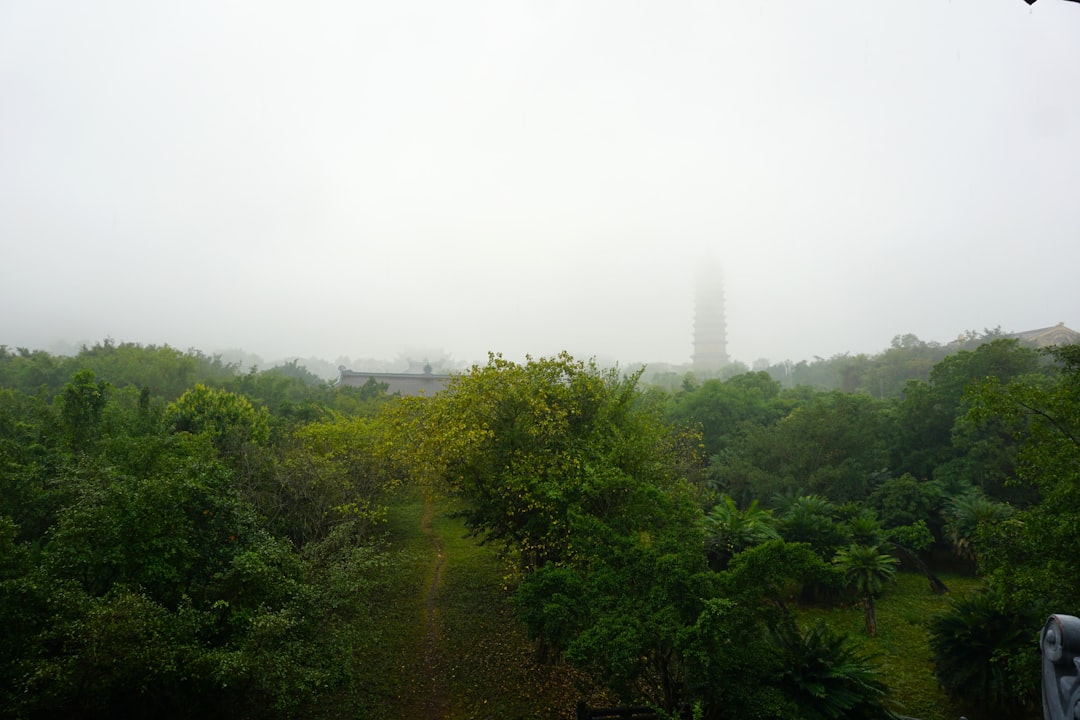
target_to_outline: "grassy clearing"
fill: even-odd
[[[387,532],[390,550],[388,571],[383,592],[373,611],[373,626],[380,628],[378,642],[370,644],[363,657],[358,659],[358,667],[367,669],[357,685],[363,688],[362,696],[357,698],[354,716],[360,718],[411,718],[406,708],[421,692],[415,666],[421,652],[425,620],[424,593],[434,560],[430,539],[423,534],[421,527],[424,505],[422,496],[417,492],[394,503],[390,510]]]
[[[536,720],[570,720],[576,701],[582,697],[599,706],[612,700],[570,668],[536,665],[532,645],[514,614],[506,579],[509,570],[494,548],[478,546],[459,519],[452,517],[452,504],[441,500],[425,533],[423,498],[418,494],[394,504],[388,525],[395,571],[375,619],[384,630],[379,647],[361,662],[373,672],[364,680],[367,696],[358,699],[356,716],[407,720],[426,716],[432,688],[437,686],[446,720],[471,720],[513,718]],[[939,689],[934,677],[927,632],[928,619],[949,607],[949,600],[977,590],[981,581],[967,576],[942,574],[951,592],[944,596],[933,595],[923,575],[900,572],[877,601],[878,636],[870,639],[864,635],[862,607],[859,601],[835,608],[809,607],[796,610],[804,628],[821,618],[833,628],[847,632],[863,651],[874,655],[903,714],[923,720],[955,720],[962,714]],[[436,597],[438,664],[433,668],[425,662],[429,594],[437,561],[436,546],[444,555]]]
[[[433,522],[446,559],[439,597],[439,644],[443,659],[447,697],[450,702],[447,717],[456,720],[487,718],[514,718],[544,720],[574,717],[574,707],[579,698],[596,699],[600,696],[580,674],[566,667],[539,666],[533,660],[532,644],[514,614],[509,590],[505,586],[507,566],[493,548],[479,545],[467,536],[463,522],[448,515],[449,506],[444,506]]]
[[[878,635],[873,638],[866,637],[861,602],[835,608],[803,608],[797,611],[800,624],[807,626],[822,618],[830,627],[849,633],[863,651],[875,656],[894,698],[901,703],[900,713],[923,720],[956,720],[962,713],[939,688],[933,674],[932,656],[929,648],[927,627],[931,616],[948,609],[950,597],[959,597],[972,592],[980,587],[981,581],[976,578],[945,574],[940,576],[951,591],[944,596],[934,595],[922,574],[902,572],[890,583],[877,601]]]
[[[385,629],[377,650],[361,660],[373,672],[361,682],[367,694],[357,705],[356,717],[407,720],[435,715],[451,720],[519,718],[537,720],[573,719],[575,705],[580,697],[603,705],[602,691],[592,687],[586,679],[568,667],[538,666],[533,660],[533,646],[513,612],[511,593],[506,587],[507,566],[492,547],[481,547],[467,535],[462,520],[451,517],[453,505],[442,499],[427,518],[423,497],[418,493],[395,502],[390,511],[388,535],[393,551],[394,577],[377,612],[377,624]],[[436,661],[430,662],[428,646],[429,600],[437,564],[440,572],[435,595]],[[440,549],[444,557],[440,566],[437,553]]]

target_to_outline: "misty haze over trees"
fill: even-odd
[[[695,276],[704,257],[723,261],[730,347],[747,363],[875,352],[901,331],[946,343],[962,328],[1032,328],[1075,306],[1072,271],[1080,261],[1073,187],[1080,186],[1080,102],[1072,69],[1080,35],[1076,3],[1046,0],[1030,8],[1020,0],[880,4],[734,3],[506,2],[326,3],[316,12],[284,3],[237,0],[230,12],[200,1],[177,6],[113,0],[109,14],[89,6],[14,1],[0,5],[0,89],[7,100],[0,137],[0,231],[7,261],[0,266],[0,306],[34,309],[5,315],[3,344],[46,349],[55,338],[93,342],[104,337],[207,351],[240,347],[274,364],[299,352],[354,367],[419,344],[443,348],[467,367],[495,349],[516,360],[567,351],[608,363],[680,363],[690,356]]]
[[[841,353],[832,357],[774,363],[763,357],[750,363],[734,360],[712,370],[693,370],[691,364],[645,363],[643,379],[649,383],[674,388],[683,382],[688,372],[698,379],[726,378],[752,370],[766,372],[785,387],[804,385],[823,390],[842,389],[848,392],[861,391],[880,397],[897,397],[908,380],[926,380],[931,367],[950,353],[973,348],[989,340],[1011,336],[999,327],[978,332],[966,331],[947,343],[921,339],[910,333],[895,336],[887,349],[874,354]],[[392,359],[338,357],[332,362],[323,358],[295,356],[268,362],[258,355],[235,348],[214,351],[211,356],[221,363],[242,372],[292,364],[303,367],[321,380],[333,382],[339,377],[339,368],[373,372],[420,372],[427,363],[435,374],[448,374],[465,370],[467,365],[440,348],[412,348],[400,352]],[[88,345],[59,342],[50,346],[50,353],[63,357],[75,356]],[[605,366],[637,367],[599,356],[596,361]],[[112,340],[105,340],[105,344],[117,344]]]
[[[1080,3],[1048,0],[859,3],[516,0],[74,2],[0,1],[0,694],[0,717],[15,720],[581,720],[589,708],[641,707],[658,720],[1036,720],[1040,715],[1038,633],[1048,613],[1080,613],[1080,336],[1057,321],[1076,310],[1080,254]]]

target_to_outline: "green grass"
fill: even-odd
[[[444,653],[447,691],[450,702],[449,718],[456,720],[487,718],[513,718],[543,720],[574,717],[574,707],[580,698],[597,699],[598,689],[591,687],[584,677],[569,668],[539,665],[534,662],[533,645],[514,614],[510,592],[506,586],[510,569],[494,548],[480,545],[466,535],[466,529],[461,521],[443,512],[435,516],[434,528],[442,543],[446,560],[440,597],[440,646]]]
[[[383,718],[408,717],[402,709],[418,692],[412,670],[425,626],[422,599],[425,583],[430,574],[433,559],[430,540],[421,532],[421,520],[424,508],[423,498],[418,494],[400,499],[390,509],[387,528],[389,546],[388,567],[372,610],[372,624],[380,630],[373,642],[365,643],[362,655],[355,660],[360,673],[351,715],[358,718]]]
[[[903,714],[923,720],[956,720],[962,713],[939,688],[933,673],[932,657],[928,641],[928,624],[932,616],[948,609],[950,597],[957,597],[973,592],[981,586],[981,581],[973,577],[945,574],[940,576],[951,591],[945,595],[936,595],[929,589],[927,580],[921,574],[902,572],[887,587],[875,603],[878,623],[877,637],[866,637],[861,600],[834,608],[802,608],[796,611],[800,624],[807,627],[821,618],[831,627],[848,633],[863,651],[873,655]]]
[[[461,520],[452,516],[453,505],[444,499],[436,506],[428,531],[423,530],[425,505],[419,494],[393,504],[388,525],[396,573],[378,610],[377,621],[384,629],[378,651],[362,660],[373,671],[366,681],[369,699],[358,707],[356,716],[406,720],[424,716],[433,686],[438,688],[444,717],[450,720],[514,719],[557,720],[572,718],[575,702],[583,697],[598,706],[608,704],[601,690],[567,667],[542,666],[534,663],[533,646],[514,614],[508,582],[509,568],[493,547],[481,546],[468,536]],[[873,655],[903,714],[924,720],[956,720],[962,713],[940,690],[934,677],[927,631],[930,617],[949,608],[949,599],[971,593],[980,587],[979,579],[959,575],[941,574],[951,593],[941,596],[932,593],[923,575],[900,572],[877,600],[878,636],[865,637],[861,603],[856,600],[836,607],[797,608],[796,613],[804,629],[820,618],[835,629],[846,632],[863,651]],[[425,659],[428,624],[427,602],[437,559],[437,544],[444,554],[437,597],[437,662],[435,679]]]
[[[440,499],[425,530],[425,504],[420,493],[397,500],[390,509],[388,530],[396,574],[378,611],[378,621],[384,629],[378,651],[362,661],[373,671],[362,682],[372,700],[358,705],[356,717],[410,720],[431,715],[432,695],[446,720],[516,719],[553,720],[573,719],[575,704],[581,697],[602,705],[602,690],[592,687],[582,675],[566,667],[541,666],[534,662],[532,643],[515,616],[508,584],[508,567],[493,547],[478,545],[458,518],[452,517],[453,503]],[[438,559],[437,548],[444,553],[435,605],[437,636],[434,668],[428,659],[428,599]]]

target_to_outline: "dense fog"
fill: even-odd
[[[559,352],[631,362],[688,363],[691,354],[695,270],[709,259],[723,264],[730,355],[746,363],[882,350],[898,333],[946,343],[962,332],[1078,324],[1074,277],[1080,254],[1075,188],[1080,186],[1079,6],[1067,2],[741,3],[500,2],[150,4],[120,0],[106,3],[3,3],[0,10],[0,238],[5,262],[0,263],[0,345],[49,348],[108,339],[214,351],[239,348],[267,359],[294,356],[394,359],[418,349],[469,364],[496,350],[516,359]]]

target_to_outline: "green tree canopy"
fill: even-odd
[[[752,499],[795,490],[819,494],[839,502],[865,499],[873,489],[875,481],[887,467],[887,454],[890,419],[886,405],[872,397],[835,392],[813,396],[773,426],[752,426],[730,452],[713,458],[711,472],[720,487],[744,504]]]
[[[254,407],[248,399],[238,394],[198,384],[193,388],[186,391],[167,408],[167,420],[176,431],[207,436],[225,457],[236,457],[249,444],[265,444],[269,439],[269,416],[266,410]]]
[[[993,377],[1001,382],[1037,371],[1040,357],[1036,351],[1022,347],[1013,339],[997,339],[972,350],[965,350],[946,357],[934,366],[927,382],[912,382],[908,384],[898,410],[898,434],[891,463],[894,471],[910,473],[920,479],[929,479],[946,463],[964,458],[965,452],[953,446],[954,426],[964,410],[964,392],[970,385]],[[969,467],[963,477],[969,477],[978,469]],[[969,436],[967,440],[969,444],[977,440]]]
[[[572,561],[590,552],[589,546],[572,535],[589,524],[573,525],[572,514],[603,519],[621,533],[656,532],[689,519],[672,513],[671,498],[688,491],[684,474],[698,458],[696,443],[669,430],[657,408],[637,390],[638,373],[625,377],[563,354],[555,358],[531,360],[522,366],[492,355],[486,365],[454,378],[443,392],[429,401],[420,421],[423,427],[415,436],[421,455],[451,491],[469,500],[467,521],[474,530],[519,552],[525,567],[537,567],[553,561]]]
[[[673,398],[669,416],[674,422],[695,424],[700,429],[706,454],[710,457],[729,448],[741,434],[746,426],[770,425],[788,412],[780,400],[780,383],[772,379],[767,373],[758,371],[735,376],[725,381],[709,380],[684,392],[679,393]]]

